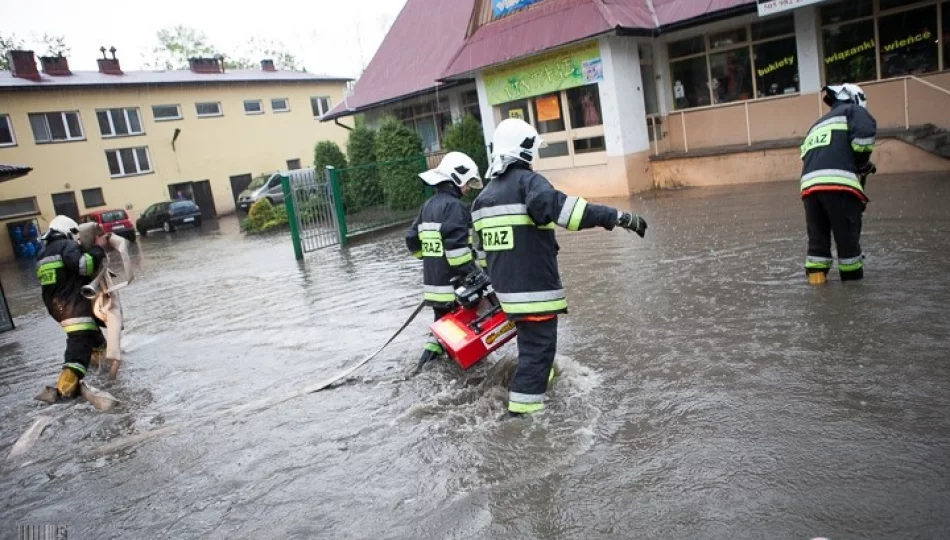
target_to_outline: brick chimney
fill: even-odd
[[[195,73],[207,73],[212,74],[224,72],[223,65],[223,57],[218,56],[216,57],[203,57],[189,58],[189,63],[191,71]]]
[[[37,70],[36,62],[33,51],[25,50],[9,50],[7,56],[11,70],[11,74],[15,77],[37,81],[41,80],[40,74]]]
[[[69,68],[67,59],[61,55],[56,56],[48,56],[40,57],[40,61],[42,68],[42,72],[52,76],[68,76],[72,74]]]
[[[104,46],[100,48],[103,58],[97,60],[99,71],[100,73],[114,75],[123,75],[119,62],[116,57],[116,48],[112,47],[108,50],[111,54],[113,58],[106,58],[106,52],[107,50]]]
[[[264,71],[273,72],[277,71],[273,60],[269,59],[265,59],[261,61],[261,69]]]

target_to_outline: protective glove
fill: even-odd
[[[875,174],[877,172],[876,167],[874,163],[869,161],[864,165],[858,168],[856,173],[860,176],[866,176],[871,174]]]
[[[625,212],[618,212],[617,225],[623,228],[634,232],[643,238],[648,227],[647,223],[641,216]]]

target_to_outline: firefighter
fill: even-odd
[[[55,388],[49,387],[36,398],[42,401],[53,402],[60,398],[74,398],[78,392],[80,381],[84,377],[94,350],[104,347],[105,341],[100,330],[100,323],[94,318],[92,302],[81,294],[82,285],[88,284],[97,274],[105,258],[105,248],[108,243],[108,235],[97,236],[94,246],[84,253],[78,241],[79,228],[74,220],[65,216],[56,216],[50,223],[49,230],[42,236],[43,246],[37,257],[37,276],[42,288],[42,297],[49,313],[63,328],[67,336],[65,362],[59,376]]]
[[[406,233],[406,245],[413,255],[423,260],[424,301],[433,309],[436,322],[454,308],[456,297],[450,280],[457,276],[461,278],[483,272],[475,265],[470,231],[472,215],[460,199],[472,189],[482,189],[482,184],[477,165],[469,156],[459,152],[450,152],[444,156],[437,168],[419,174],[423,182],[433,187],[435,193],[422,207],[417,217]],[[430,335],[416,370],[445,352],[435,337]]]
[[[516,323],[519,355],[517,368],[509,386],[508,412],[514,416],[542,411],[544,394],[554,374],[553,365],[556,350],[558,314],[567,313],[567,301],[558,271],[555,225],[574,231],[596,227],[612,230],[616,225],[634,232],[643,237],[648,226],[642,217],[604,206],[591,204],[579,197],[568,196],[554,189],[544,177],[531,170],[543,142],[537,131],[527,123],[518,119],[506,119],[499,124],[493,135],[491,163],[486,177],[491,181],[474,202],[472,216],[481,247],[487,254],[488,271],[494,289],[506,315]]]
[[[857,85],[824,86],[824,101],[831,110],[812,126],[801,147],[803,166],[801,181],[801,193],[805,211],[808,239],[808,249],[805,266],[809,283],[823,285],[832,266],[831,237],[833,232],[838,255],[838,268],[842,282],[863,279],[863,255],[860,244],[862,214],[868,201],[864,191],[866,178],[877,170],[870,160],[876,134],[876,121],[867,110],[867,97]]]

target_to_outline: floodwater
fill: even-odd
[[[562,319],[558,377],[543,415],[528,419],[504,420],[505,380],[512,370],[513,346],[465,374],[445,362],[405,381],[421,349],[428,312],[346,384],[256,411],[199,419],[258,399],[286,394],[334,375],[378,348],[410,313],[420,297],[420,264],[405,255],[399,232],[345,250],[327,249],[296,264],[287,236],[243,238],[231,218],[200,231],[150,236],[132,249],[137,279],[122,295],[126,311],[125,360],[117,382],[92,374],[90,381],[123,401],[110,413],[99,413],[83,402],[44,407],[30,398],[58,373],[65,338],[43,310],[32,269],[9,265],[0,272],[19,328],[0,337],[0,460],[38,414],[55,418],[28,456],[0,463],[0,538],[15,538],[15,524],[64,524],[71,538],[122,539],[450,538],[849,539],[950,539],[950,177],[926,176],[872,178],[863,242],[868,258],[865,282],[808,286],[801,269],[805,247],[803,213],[794,182],[661,192],[614,203],[643,213],[651,224],[646,241],[624,231],[560,233],[562,277],[569,292],[572,313]],[[104,455],[95,449],[129,435],[187,423],[186,427]]]

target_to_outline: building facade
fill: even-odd
[[[279,71],[266,61],[260,70],[224,71],[218,59],[196,59],[191,70],[160,72],[122,72],[116,59],[100,59],[100,72],[71,72],[63,58],[43,58],[43,71],[38,71],[31,51],[11,53],[13,72],[0,72],[0,162],[33,167],[31,175],[0,185],[0,261],[14,258],[11,235],[15,226],[33,220],[41,230],[55,214],[78,216],[97,209],[125,209],[133,220],[151,204],[177,197],[193,198],[208,216],[234,213],[236,197],[256,175],[311,165],[314,143],[327,139],[344,143],[347,131],[341,126],[318,120],[343,98],[348,79]]]

